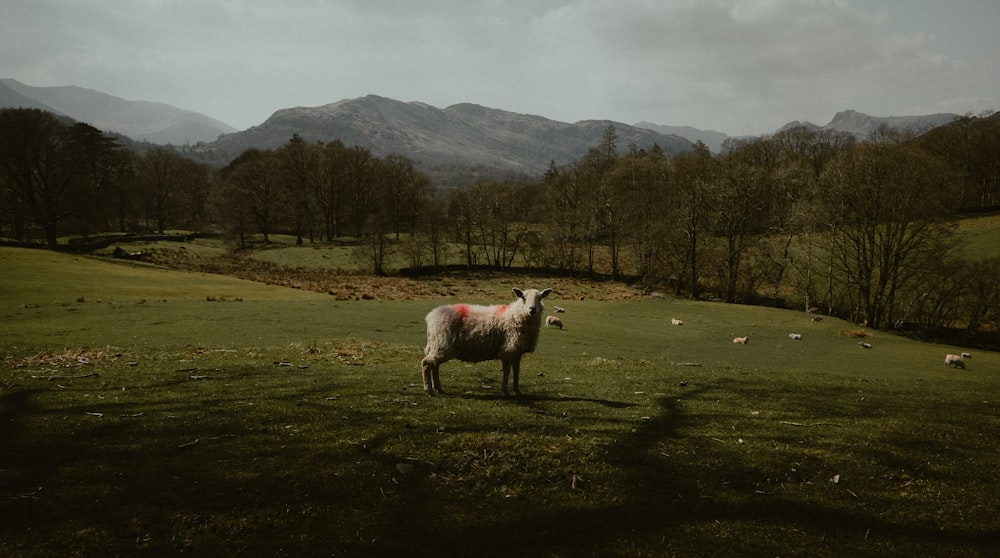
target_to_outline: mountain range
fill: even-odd
[[[614,126],[620,151],[633,146],[648,149],[656,145],[668,154],[684,151],[700,141],[717,154],[730,136],[722,132],[642,122],[633,125],[607,120],[591,120],[569,123],[467,103],[456,104],[442,109],[420,102],[405,102],[373,95],[312,107],[299,107],[279,109],[261,124],[240,131],[212,117],[161,103],[145,101],[130,101],[92,90],[72,86],[32,87],[12,79],[0,79],[0,107],[38,108],[69,117],[107,131],[154,144],[185,146],[185,151],[214,164],[224,165],[248,148],[273,149],[285,143],[295,134],[310,142],[339,140],[346,145],[367,147],[375,156],[403,155],[438,178],[444,175],[476,176],[482,171],[537,175],[553,164],[562,165],[574,162],[602,142],[606,128]],[[875,117],[849,109],[836,114],[829,124],[822,126],[793,120],[778,130],[800,125],[814,131],[829,130],[847,132],[861,139],[883,126],[920,133],[955,120],[958,114],[894,117]]]
[[[865,139],[873,132],[884,126],[903,132],[919,134],[954,121],[960,115],[948,113],[941,113],[919,116],[903,116],[875,117],[852,110],[845,110],[836,114],[829,124],[820,126],[807,122],[793,121],[780,128],[779,131],[798,126],[804,127],[812,131],[833,131],[850,133],[860,140]]]

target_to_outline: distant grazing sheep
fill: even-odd
[[[559,313],[564,313],[565,311],[565,309],[561,307],[557,306],[553,306],[553,308],[554,312]]]
[[[672,325],[678,326],[683,325],[684,322],[683,321],[679,319],[673,318],[671,321]]]
[[[795,340],[800,340],[802,339],[802,335],[797,333],[791,333],[788,335],[790,339]]]
[[[823,322],[823,317],[821,316],[816,316],[812,318],[812,321],[815,322],[820,323],[818,322]]]
[[[427,343],[421,364],[424,390],[427,394],[433,396],[435,392],[444,394],[439,377],[439,365],[452,359],[468,362],[479,362],[500,359],[503,370],[502,394],[508,396],[508,377],[513,369],[513,392],[520,396],[519,383],[520,364],[523,355],[534,351],[539,337],[544,306],[541,300],[551,294],[551,289],[542,290],[530,289],[523,291],[514,287],[513,292],[518,298],[510,304],[488,306],[461,304],[439,306],[427,314]]]
[[[871,343],[863,342],[863,341],[858,343],[859,347],[863,349],[871,349],[872,347]]]
[[[966,369],[965,361],[962,355],[946,354],[944,362],[944,366],[947,367],[950,365],[956,368]]]
[[[967,352],[964,352],[960,354],[964,359],[968,359],[972,358],[972,356],[971,354]]]
[[[549,327],[551,325],[557,327],[562,331],[563,325],[561,319],[555,316],[549,315],[546,319],[545,327]]]
[[[733,339],[733,343],[736,344],[748,344],[749,338],[748,336],[744,337],[737,337]]]

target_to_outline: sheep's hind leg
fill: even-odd
[[[440,393],[444,393],[440,386],[439,371],[439,365],[426,359],[422,363],[422,370],[423,388],[426,394],[430,396],[435,396],[435,389]]]
[[[441,385],[439,374],[439,365],[435,365],[433,371],[432,376],[433,386],[437,393],[441,394],[445,394],[445,393]]]

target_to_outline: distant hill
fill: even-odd
[[[63,115],[63,113],[46,104],[24,95],[7,85],[7,80],[0,80],[0,108],[22,108],[37,109],[49,112],[58,115]]]
[[[877,130],[884,125],[890,128],[905,132],[922,133],[955,120],[960,115],[947,113],[940,113],[920,116],[884,117],[872,116],[852,110],[845,110],[836,114],[829,124],[820,126],[807,122],[792,121],[778,130],[780,131],[795,127],[802,126],[814,131],[821,131],[826,130],[849,133],[861,140],[867,139],[872,132]]]
[[[234,127],[199,113],[185,110],[167,104],[145,101],[130,101],[92,90],[73,86],[43,87],[29,86],[12,79],[0,79],[0,108],[37,108],[68,116],[77,121],[87,123],[101,130],[115,132],[138,141],[145,141],[156,144],[170,144],[179,145],[216,140],[220,135],[238,131]]]
[[[373,95],[315,107],[298,107],[279,110],[261,124],[240,132],[226,135],[203,147],[218,158],[231,159],[249,148],[275,148],[287,142],[296,133],[308,142],[340,140],[345,144],[363,146],[379,157],[391,154],[403,155],[426,167],[437,168],[456,167],[496,169],[532,175],[541,174],[553,160],[558,165],[568,164],[584,156],[590,148],[599,145],[607,126],[614,125],[618,138],[618,146],[624,152],[631,144],[648,149],[655,144],[669,154],[691,149],[692,143],[684,138],[611,121],[589,120],[572,124],[465,103],[441,109],[419,102],[404,102]]]
[[[717,153],[721,152],[721,148],[724,141],[731,137],[725,133],[708,130],[702,130],[688,126],[677,126],[657,124],[643,121],[635,124],[636,127],[653,130],[665,134],[675,135],[685,138],[693,143],[700,141],[706,145],[712,153]]]
[[[828,131],[846,132],[861,140],[867,139],[871,133],[884,125],[892,129],[919,134],[954,121],[959,115],[947,113],[941,113],[928,115],[895,117],[896,116],[882,117],[872,116],[852,110],[838,112],[829,123],[822,126],[806,121],[792,121],[778,129],[778,132],[800,126],[813,131]],[[673,134],[687,139],[693,142],[701,141],[714,153],[720,153],[723,142],[731,136],[721,132],[702,130],[687,126],[679,126],[661,125],[649,122],[640,122],[634,125],[667,134]]]

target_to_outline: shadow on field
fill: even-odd
[[[351,510],[351,501],[362,501],[356,478],[322,474],[327,470],[348,471],[359,465],[373,467],[349,442],[323,443],[331,438],[314,432],[314,426],[328,423],[333,414],[346,425],[368,420],[348,409],[338,409],[329,396],[336,388],[331,381],[303,388],[291,374],[287,385],[268,393],[254,392],[254,375],[275,373],[270,366],[257,371],[216,369],[211,379],[164,379],[140,386],[127,385],[128,398],[116,401],[123,387],[102,386],[102,380],[43,383],[45,389],[26,389],[0,394],[0,556],[112,556],[171,555],[181,551],[196,556],[279,555],[294,547],[300,556],[314,555],[313,548],[334,548],[343,535],[334,528]]]

